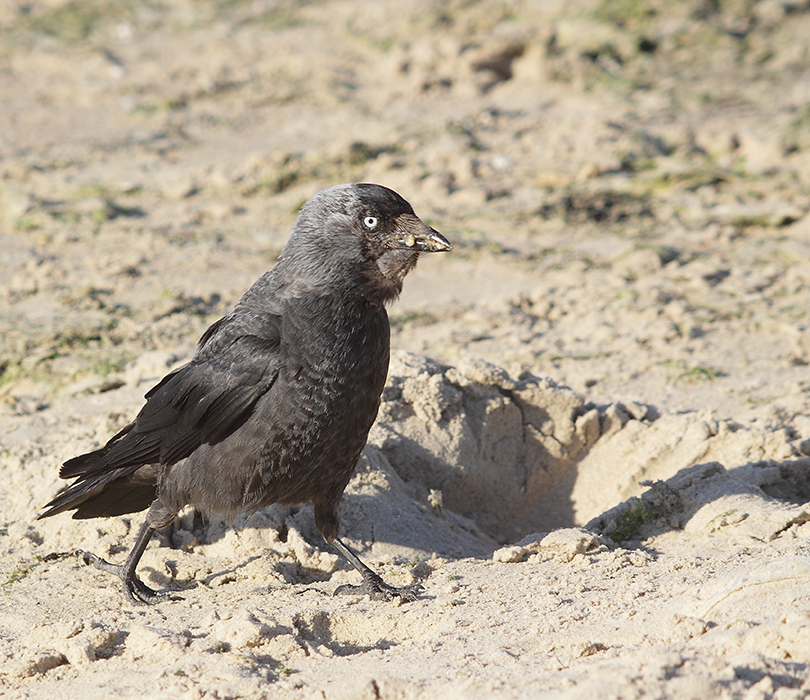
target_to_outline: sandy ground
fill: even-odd
[[[693,698],[790,699],[810,696],[810,94],[810,4],[783,0],[614,0],[466,2],[265,1],[6,0],[0,7],[0,698]],[[80,566],[73,552],[81,547],[120,561],[132,544],[140,516],[91,521],[33,518],[60,487],[57,468],[66,459],[103,442],[138,411],[144,394],[169,368],[188,358],[201,332],[274,262],[300,205],[319,188],[346,181],[373,181],[393,187],[456,246],[452,255],[423,258],[391,312],[395,353],[380,415],[342,508],[343,535],[392,583],[425,586],[417,601],[399,606],[331,594],[358,576],[319,540],[309,507],[264,510],[232,529],[185,512],[145,553],[140,572],[147,582],[183,597],[151,607],[129,606],[112,577]]]

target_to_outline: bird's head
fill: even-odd
[[[419,219],[408,202],[392,190],[376,184],[358,183],[331,187],[318,193],[307,202],[301,211],[287,249],[281,258],[288,257],[294,249],[296,257],[304,254],[314,264],[317,259],[321,272],[343,274],[349,269],[360,276],[364,290],[379,297],[385,302],[392,300],[400,293],[405,275],[415,266],[420,253],[451,251],[452,246],[445,237]]]

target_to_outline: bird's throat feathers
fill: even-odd
[[[414,268],[418,260],[419,255],[417,252],[401,250],[390,250],[382,254],[374,263],[376,270],[372,270],[368,276],[366,284],[371,294],[375,296],[379,295],[383,303],[389,303],[395,300],[402,291],[403,281],[408,272]]]

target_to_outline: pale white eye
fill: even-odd
[[[364,225],[369,229],[372,230],[376,228],[378,224],[378,218],[373,216],[366,216],[363,221]]]

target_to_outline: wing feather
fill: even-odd
[[[73,508],[78,509],[75,517],[93,517],[94,512],[133,512],[144,508],[143,501],[150,491],[142,486],[129,485],[134,497],[130,505],[118,490],[138,468],[150,464],[170,465],[189,456],[202,444],[215,444],[227,438],[250,418],[257,403],[273,386],[280,367],[281,317],[273,314],[236,315],[232,313],[212,325],[203,336],[191,362],[167,375],[145,395],[146,403],[134,421],[117,434],[102,448],[66,461],[59,473],[62,478],[78,477],[76,482],[47,504],[48,509],[39,517],[44,517]]]

